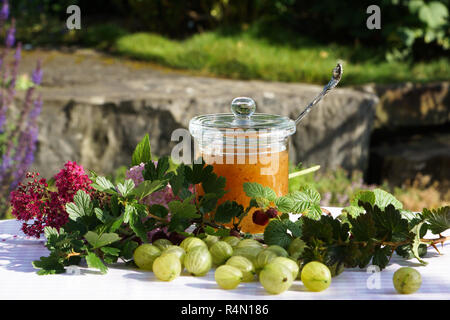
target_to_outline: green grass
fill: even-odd
[[[428,62],[420,62],[412,64],[405,62],[387,62],[382,59],[382,54],[374,49],[356,48],[336,44],[324,45],[315,43],[307,39],[295,38],[287,45],[282,41],[275,41],[258,36],[251,32],[227,33],[215,31],[198,34],[185,40],[170,40],[160,35],[148,33],[139,33],[123,35],[116,38],[112,47],[114,51],[125,56],[154,62],[167,67],[186,70],[190,70],[195,74],[216,76],[237,79],[260,79],[270,81],[325,83],[330,79],[332,69],[338,60],[344,62],[344,70],[343,85],[361,84],[370,82],[381,83],[391,83],[408,81],[417,82],[426,82],[450,79],[450,60],[443,58]]]

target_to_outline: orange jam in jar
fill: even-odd
[[[254,101],[249,98],[235,98],[232,103],[233,114],[219,114],[199,116],[191,120],[189,127],[191,133],[194,137],[197,154],[203,158],[206,164],[212,165],[215,173],[226,178],[226,184],[225,188],[227,192],[219,202],[219,204],[228,200],[235,201],[245,207],[249,205],[250,199],[243,190],[243,183],[248,182],[256,182],[273,190],[280,197],[288,192],[288,139],[295,131],[295,122],[289,118],[275,115],[254,113],[256,107]],[[252,209],[242,221],[240,227],[243,232],[262,233],[265,227],[252,223],[252,213],[256,209]]]

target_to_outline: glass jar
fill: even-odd
[[[273,189],[279,197],[288,193],[288,173],[289,165],[288,152],[289,138],[296,130],[295,121],[283,116],[259,113],[255,113],[256,105],[252,98],[240,97],[233,100],[231,106],[232,113],[210,114],[194,117],[189,124],[189,131],[194,138],[196,158],[202,157],[206,164],[212,165],[215,173],[226,178],[226,188],[227,192],[219,204],[227,200],[234,200],[245,207],[249,205],[250,199],[243,190],[243,183],[248,182],[255,182]],[[262,233],[265,227],[252,223],[252,211],[241,221],[241,229],[243,232]]]

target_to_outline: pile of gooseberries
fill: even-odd
[[[299,279],[301,274],[306,287],[314,291],[320,291],[326,289],[331,282],[331,275],[327,266],[317,262],[310,267],[311,263],[304,266],[304,271],[300,272],[299,263],[297,263],[295,246],[289,247],[289,252],[282,247],[275,245],[267,246],[254,239],[241,239],[235,236],[218,237],[209,235],[202,238],[194,236],[185,238],[179,245],[174,245],[170,240],[161,238],[156,240],[151,244],[142,244],[134,252],[134,262],[140,269],[152,271],[158,280],[165,281],[171,281],[178,277],[185,269],[191,276],[204,276],[214,267],[216,267],[214,274],[215,279],[219,287],[227,290],[236,288],[242,283],[256,281],[257,278],[266,291],[272,294],[279,294],[289,289],[295,279]],[[318,277],[322,277],[319,285],[317,281]]]
[[[294,239],[287,250],[277,245],[268,246],[254,239],[241,239],[235,236],[219,237],[209,235],[202,238],[194,236],[185,238],[179,245],[174,245],[169,239],[158,239],[151,244],[142,244],[134,252],[134,262],[140,269],[152,271],[160,281],[171,281],[177,278],[185,270],[192,276],[204,276],[215,266],[214,278],[220,288],[229,290],[234,289],[242,283],[255,281],[258,279],[263,288],[270,294],[279,294],[288,290],[296,279],[300,279],[308,291],[318,292],[327,289],[331,283],[331,272],[325,264],[317,261],[312,261],[303,265],[298,261],[299,251],[303,250],[304,243],[299,239]],[[416,291],[420,286],[421,281],[419,273],[411,268],[397,272],[394,276],[394,285],[399,293],[410,293]]]

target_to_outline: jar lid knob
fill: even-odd
[[[256,104],[254,100],[250,98],[246,97],[236,97],[231,103],[231,110],[235,117],[240,118],[249,118],[252,116],[256,109]]]

